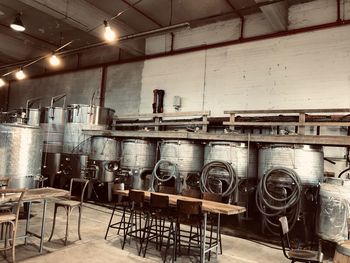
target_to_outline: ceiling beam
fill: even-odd
[[[93,5],[83,0],[76,0],[72,1],[62,0],[19,0],[22,2],[47,14],[89,34],[93,35],[99,39],[103,38],[103,27],[104,29],[103,21],[110,18],[112,16],[104,12]],[[120,44],[120,45],[130,53],[136,55],[144,54],[145,40],[135,40]],[[110,25],[118,32],[119,36],[128,35],[137,31],[119,20],[115,19],[116,20],[110,21]]]
[[[281,31],[286,31],[288,28],[288,4],[286,0],[285,1],[275,2],[271,1],[272,3],[273,4],[260,6],[260,10],[262,11],[266,18],[269,22],[274,30],[278,32]],[[269,1],[263,0],[256,0],[254,1],[258,4],[263,2],[267,2]]]
[[[60,46],[59,45],[52,43],[29,34],[24,32],[16,32],[13,30],[7,25],[0,23],[0,33],[3,33],[14,38],[16,38],[35,46],[47,51],[50,52],[58,48]]]
[[[0,32],[0,52],[4,54],[8,57],[12,58],[16,60],[21,60],[38,56],[42,56],[45,52],[45,51],[37,49],[33,46],[27,42],[24,41],[16,38],[14,38],[6,34]]]
[[[120,0],[124,3],[129,6],[129,7],[137,12],[155,24],[160,27],[163,27],[163,25],[147,14],[143,11],[138,8],[134,5],[130,3],[126,0]]]

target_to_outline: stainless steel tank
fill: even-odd
[[[104,130],[109,128],[113,120],[114,109],[90,105],[76,104],[72,104],[67,107],[67,122],[65,126],[64,137],[64,143],[63,152],[68,153],[73,153],[89,154],[91,149],[90,148],[91,143],[89,140],[90,137],[83,134],[81,130]]]
[[[33,126],[40,126],[40,123],[41,109],[35,108],[30,108],[26,110],[29,111],[25,114],[27,114],[27,124]]]
[[[40,128],[26,125],[10,124],[0,124],[0,154],[1,158],[0,165],[0,177],[10,177],[9,187],[16,188],[35,188],[35,177],[41,175],[42,142],[42,136]]]
[[[62,152],[63,148],[63,142],[64,130],[66,118],[66,110],[61,107],[47,107],[42,109],[41,120],[41,127],[43,131],[44,143],[44,152],[53,153],[57,153]]]
[[[350,180],[343,179],[337,178],[327,178],[326,183],[322,183],[320,187],[319,196],[319,208],[318,221],[317,228],[318,234],[322,239],[334,242],[340,242],[348,239],[348,225],[347,221],[349,217],[350,199]]]
[[[214,161],[226,161],[230,163],[234,169],[236,174],[240,178],[257,178],[257,150],[255,146],[250,146],[249,150],[247,143],[225,142],[210,142],[205,146],[204,159],[204,164]]]
[[[266,145],[262,145],[259,150],[259,154],[258,175],[259,179],[269,170],[275,167],[284,167],[292,169],[298,174],[303,184],[310,185],[316,185],[322,182],[324,174],[324,167],[322,147],[307,145],[291,145],[270,144]]]
[[[82,133],[83,130],[104,130],[108,129],[109,126],[105,125],[93,125],[81,123],[66,123],[65,128],[64,135],[64,139],[63,152],[66,153],[72,153],[89,154],[91,150],[91,136],[88,136]]]
[[[91,151],[89,157],[89,158],[93,160],[106,161],[116,161],[120,159],[120,141],[114,138],[96,136],[91,139]]]
[[[155,164],[156,150],[156,143],[148,140],[136,139],[126,139],[122,141],[122,153],[121,158],[120,165],[122,169],[139,169],[152,170]]]
[[[161,142],[160,151],[160,159],[169,161],[173,163],[177,164],[180,173],[200,172],[202,168],[204,160],[204,148],[202,144],[191,141],[181,140],[165,140]],[[160,167],[161,169],[167,167]]]
[[[95,125],[111,125],[113,117],[115,111],[113,109],[92,105],[76,104],[72,104],[67,107],[68,113],[68,120],[66,121],[73,123],[81,123]]]

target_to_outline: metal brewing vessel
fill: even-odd
[[[9,187],[14,188],[35,188],[35,181],[36,177],[41,175],[42,142],[42,136],[40,128],[26,125],[14,124],[0,124],[0,154],[1,158],[0,163],[0,177],[9,177]]]
[[[348,225],[347,220],[349,216],[348,214],[350,202],[350,180],[338,178],[327,178],[327,182],[320,185],[319,198],[318,230],[318,235],[323,239],[334,242],[340,242],[348,239]]]
[[[90,137],[83,134],[82,130],[105,130],[109,128],[112,122],[113,118],[114,110],[107,108],[96,106],[90,105],[76,104],[72,104],[67,107],[67,122],[65,127],[64,136],[64,142],[63,153],[72,153],[89,154],[91,149],[90,148],[91,142]]]
[[[26,113],[27,115],[27,124],[33,126],[40,126],[40,123],[41,109],[35,108],[29,108]]]
[[[290,145],[270,144],[261,146],[259,150],[259,154],[258,175],[259,179],[269,170],[275,167],[284,167],[292,169],[298,174],[303,184],[308,185],[316,185],[323,181],[324,169],[323,152],[322,147],[307,145]]]
[[[155,164],[156,150],[156,143],[148,140],[136,139],[126,139],[122,141],[122,157],[121,155],[120,165],[122,169],[137,169],[152,170]]]
[[[57,153],[62,152],[63,148],[63,143],[64,129],[66,118],[66,110],[61,107],[47,107],[43,109],[41,115],[41,127],[43,131],[44,143],[44,152],[53,153]]]
[[[120,141],[114,138],[96,136],[91,139],[91,151],[89,157],[89,158],[93,160],[104,161],[118,161],[120,158]]]
[[[160,151],[160,159],[169,161],[177,165],[180,173],[185,173],[183,174],[200,172],[202,168],[204,160],[204,148],[202,144],[193,141],[179,140],[165,140],[161,142]]]
[[[234,169],[236,175],[240,178],[257,178],[257,150],[255,146],[253,148],[251,145],[248,149],[248,143],[224,142],[210,142],[205,146],[204,159],[204,163],[206,164],[213,161],[226,161],[230,163]]]

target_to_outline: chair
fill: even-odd
[[[4,247],[0,249],[0,251],[5,251],[11,249],[12,249],[12,261],[15,262],[15,244],[16,238],[17,228],[19,213],[22,201],[25,191],[24,189],[0,189],[0,195],[3,196],[7,194],[19,194],[19,198],[15,201],[9,201],[9,202],[5,204],[7,208],[9,203],[16,206],[16,207],[13,212],[2,212],[0,215],[0,223],[1,225],[6,224]],[[7,245],[7,234],[8,226],[6,225],[9,225],[12,233],[10,238],[12,242],[8,248]]]
[[[130,189],[129,191],[129,195],[128,195],[130,203],[130,214],[129,219],[127,223],[126,230],[123,240],[122,245],[122,249],[124,249],[126,241],[127,236],[133,237],[132,236],[136,237],[140,239],[140,247],[142,243],[143,232],[141,220],[142,216],[144,213],[146,209],[144,205],[145,194],[143,191],[135,190]],[[133,230],[134,225],[135,226],[135,230]]]
[[[323,261],[323,253],[320,251],[307,250],[299,249],[292,249],[290,245],[289,236],[288,237],[289,230],[287,218],[288,217],[284,216],[279,218],[279,220],[281,228],[281,242],[283,250],[284,255],[287,259],[291,260],[292,263],[297,262],[315,262],[322,263]],[[288,251],[286,251],[286,247],[287,248],[291,249]]]
[[[173,224],[172,218],[174,218],[173,210],[169,209],[169,196],[165,195],[161,195],[153,193],[151,193],[149,211],[146,220],[145,226],[145,230],[144,234],[148,233],[147,234],[146,238],[143,238],[146,242],[144,250],[143,257],[145,257],[148,246],[148,243],[154,239],[156,239],[155,243],[157,248],[161,249],[163,245],[163,239],[167,236],[166,233],[170,230],[170,226],[166,226],[165,223],[168,219]],[[140,249],[140,255],[142,250],[142,243]]]
[[[56,222],[56,219],[57,211],[59,207],[63,207],[65,209],[66,213],[66,229],[64,245],[66,246],[67,244],[69,229],[69,218],[72,212],[76,206],[79,210],[78,227],[78,236],[80,241],[81,239],[81,235],[80,230],[82,210],[83,202],[85,191],[90,180],[78,178],[72,178],[70,182],[70,196],[67,198],[60,198],[52,199],[55,201],[54,214],[53,224],[51,234],[48,241],[52,241],[51,240],[53,236]],[[73,187],[77,184],[79,184],[81,192],[80,198],[79,196],[74,196],[73,193]]]
[[[117,229],[118,229],[117,234],[118,236],[121,230],[123,230],[124,234],[125,235],[127,227],[127,222],[126,215],[127,211],[126,211],[129,206],[129,201],[128,197],[122,196],[120,200],[114,204],[114,208],[113,208],[109,222],[105,235],[105,239],[106,241],[109,231],[110,228]],[[115,214],[118,207],[122,207],[122,216],[119,222],[113,223],[113,219]]]
[[[171,194],[176,194],[176,190],[175,187],[166,186],[160,185],[158,188],[158,192],[162,193]]]
[[[174,245],[173,260],[176,259],[178,249],[181,253],[181,242],[185,239],[189,240],[186,245],[189,254],[191,247],[200,247],[200,262],[202,262],[202,250],[204,249],[203,244],[202,226],[203,225],[202,202],[198,201],[177,200],[177,215],[176,217]],[[198,234],[193,235],[191,230],[189,236],[183,234],[190,232],[181,230],[181,225],[186,225],[191,227],[197,227]],[[170,239],[169,237],[167,244],[164,261],[165,261],[170,243]],[[194,245],[192,241],[196,241]]]
[[[200,199],[201,197],[201,193],[200,191],[196,189],[188,188],[189,189],[185,189],[182,191],[182,195],[185,196],[189,197],[196,198]]]

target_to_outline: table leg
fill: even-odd
[[[45,198],[43,201],[43,207],[42,222],[40,236],[40,241],[39,252],[42,253],[43,245],[45,234],[45,219],[46,215],[47,201]]]
[[[205,249],[206,243],[206,236],[207,220],[207,212],[205,212],[204,215],[204,229],[203,233],[202,242],[201,246],[202,246],[201,252],[202,254],[201,259],[201,263],[204,263],[205,261],[205,253],[206,247]]]
[[[218,256],[218,249],[220,245],[221,240],[220,239],[220,215],[221,217],[220,213],[218,213],[217,224],[216,242],[216,256]]]
[[[26,222],[25,235],[26,236],[25,239],[25,245],[27,245],[28,233],[29,235],[28,231],[29,232],[30,221],[31,205],[32,204],[31,201],[29,201],[25,203],[27,207],[27,218]]]

